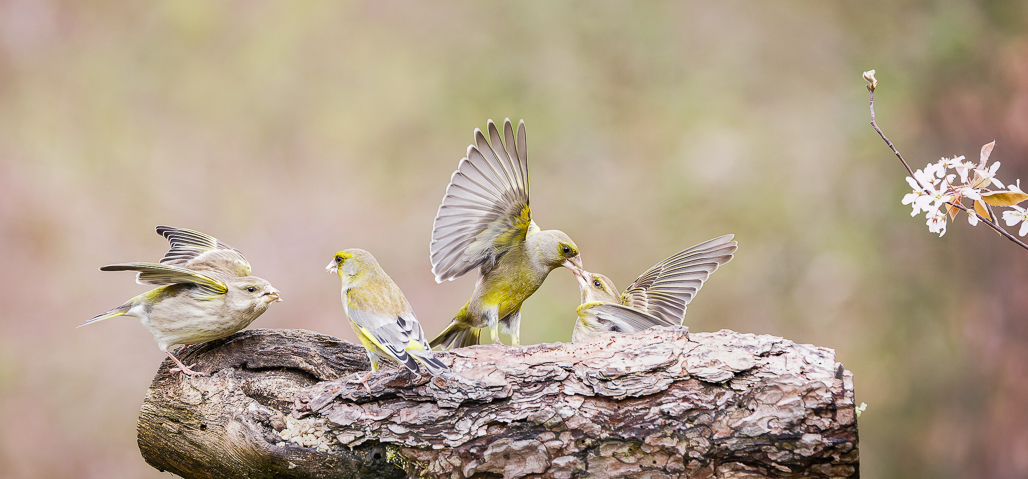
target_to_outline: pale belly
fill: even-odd
[[[222,300],[213,300],[209,301],[164,301],[155,305],[149,314],[139,316],[142,324],[152,333],[161,350],[165,351],[176,345],[201,343],[228,336],[247,327],[260,314],[227,311]]]

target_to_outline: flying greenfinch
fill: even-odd
[[[581,291],[583,304],[577,309],[578,317],[572,335],[572,342],[583,340],[603,332],[633,332],[656,326],[683,325],[687,306],[711,274],[720,266],[730,261],[738,247],[732,235],[725,235],[699,244],[675,254],[652,267],[635,280],[623,293],[619,293],[612,281],[603,275],[581,270],[574,272]]]
[[[367,388],[366,380],[379,368],[379,359],[384,357],[394,361],[417,373],[419,362],[434,376],[449,370],[431,351],[421,326],[401,290],[385,272],[370,253],[361,249],[347,249],[336,253],[325,270],[338,275],[342,283],[341,299],[352,327],[368,354],[372,369],[362,380]]]
[[[492,341],[499,344],[500,329],[509,334],[513,345],[519,345],[520,315],[522,303],[537,290],[551,271],[562,266],[575,270],[582,269],[582,261],[577,245],[564,233],[557,230],[541,231],[533,220],[530,210],[526,134],[523,120],[519,124],[516,139],[510,120],[506,119],[503,126],[503,140],[493,122],[488,120],[489,141],[479,128],[474,131],[475,144],[468,147],[467,153],[452,176],[434,222],[430,251],[432,270],[437,282],[454,279],[478,267],[480,275],[471,298],[455,316],[445,330],[431,342],[431,346],[449,349],[479,344],[481,328],[488,328]]]
[[[98,315],[83,323],[80,327],[117,316],[135,316],[153,335],[161,351],[165,352],[177,365],[172,371],[180,371],[188,375],[207,375],[184,365],[169,349],[175,346],[201,343],[228,336],[245,328],[266,310],[272,302],[281,301],[279,292],[266,280],[250,275],[251,268],[241,253],[211,236],[197,231],[158,225],[157,232],[169,240],[171,248],[159,263],[135,262],[102,266],[100,271],[136,271],[138,284],[156,284],[162,286],[132,298],[120,306]]]

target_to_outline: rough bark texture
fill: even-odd
[[[438,354],[459,376],[432,379],[387,366],[369,379],[370,394],[358,380],[369,367],[362,347],[304,330],[251,330],[188,349],[183,360],[212,377],[184,377],[167,373],[172,361],[164,362],[145,398],[138,425],[138,444],[147,463],[188,478],[289,477],[522,477],[858,477],[857,426],[854,413],[852,374],[835,361],[833,350],[795,343],[781,338],[723,331],[689,334],[686,328],[658,328],[631,335],[609,334],[584,343],[556,343],[520,347],[480,346]]]

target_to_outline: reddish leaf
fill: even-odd
[[[984,166],[989,158],[993,149],[995,145],[995,140],[982,147],[981,151],[980,162],[980,166]]]
[[[950,216],[951,219],[955,219],[957,214],[960,212],[960,209],[955,206],[951,204],[946,204],[947,211]]]

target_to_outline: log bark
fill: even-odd
[[[438,354],[456,375],[433,379],[387,365],[368,380],[370,392],[358,381],[370,367],[361,346],[304,330],[247,330],[217,341],[190,347],[182,359],[211,377],[186,377],[168,372],[172,361],[163,363],[146,396],[138,422],[138,443],[143,456],[152,467],[188,478],[295,477],[339,478],[468,477],[860,477],[852,374],[836,361],[834,351],[766,335],[741,334],[729,331],[690,334],[686,328],[657,328],[630,335],[608,334],[584,343],[556,343],[517,347],[479,346]]]

